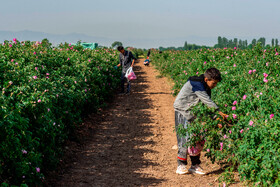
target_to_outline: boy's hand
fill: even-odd
[[[229,115],[222,113],[220,110],[219,113],[223,118],[225,121],[226,119],[228,116]]]

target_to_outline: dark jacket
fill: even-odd
[[[132,52],[128,51],[127,52],[126,49],[124,54],[120,53],[119,56],[120,63],[122,67],[122,73],[126,73],[127,70],[130,66],[131,68],[132,60],[133,59],[137,59],[133,56]]]

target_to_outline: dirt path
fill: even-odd
[[[159,186],[218,186],[217,178],[221,172],[219,166],[211,164],[211,162],[202,156],[202,167],[209,173],[204,176],[188,174],[186,175],[178,175],[175,173],[177,165],[176,159],[177,149],[173,147],[176,143],[176,137],[174,131],[174,116],[173,103],[175,98],[171,94],[172,84],[165,78],[161,78],[153,67],[145,67],[142,60],[134,68],[138,79],[132,83],[132,93],[128,96],[117,96],[107,109],[103,110],[100,115],[94,114],[87,119],[81,132],[84,136],[83,141],[79,144],[73,144],[69,146],[68,154],[72,154],[66,162],[64,170],[59,172],[51,186]]]

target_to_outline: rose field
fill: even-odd
[[[112,67],[118,63],[118,59],[116,51],[111,49],[85,50],[80,46],[72,46],[68,44],[61,45],[55,48],[40,42],[20,42],[15,39],[12,41],[7,41],[0,45],[0,78],[1,94],[0,98],[1,108],[0,114],[1,118],[0,127],[0,183],[4,186],[12,184],[15,185],[30,185],[34,186],[41,185],[45,179],[44,173],[55,168],[58,163],[62,153],[62,146],[65,141],[74,130],[77,125],[81,123],[82,118],[90,112],[94,112],[104,105],[104,101],[111,97],[115,89],[119,84],[119,72]]]
[[[222,112],[228,115],[227,120],[222,120],[216,112],[201,104],[192,108],[197,117],[188,129],[188,133],[192,135],[191,140],[187,146],[194,146],[197,141],[205,140],[204,152],[208,159],[221,166],[223,172],[221,182],[228,184],[234,183],[236,172],[245,185],[280,186],[280,161],[279,127],[280,92],[279,67],[280,61],[279,48],[263,48],[259,44],[250,49],[242,50],[237,48],[186,50],[177,51],[173,50],[160,51],[155,49],[151,51],[151,67],[136,67],[135,71],[138,78],[131,96],[126,100],[122,97],[110,116],[117,117],[133,113],[131,119],[125,116],[116,119],[126,121],[119,124],[113,120],[105,129],[111,126],[115,129],[125,127],[129,122],[134,125],[129,128],[132,135],[123,140],[117,141],[116,131],[110,136],[104,136],[104,141],[112,140],[111,147],[119,149],[121,153],[99,154],[93,159],[100,158],[101,162],[107,156],[118,163],[127,163],[139,173],[139,169],[148,168],[149,163],[142,167],[143,158],[148,149],[140,153],[141,148],[136,148],[136,132],[150,135],[142,139],[157,144],[156,140],[161,140],[161,147],[167,144],[166,139],[154,139],[161,137],[146,132],[142,132],[144,124],[157,127],[172,120],[165,120],[161,117],[156,120],[148,120],[141,123],[140,119],[153,118],[163,105],[151,105],[152,99],[146,100],[149,94],[157,99],[170,95],[171,99],[165,99],[163,103],[172,100],[170,88],[166,91],[162,91],[160,87],[152,91],[146,86],[152,78],[157,83],[163,75],[171,80],[173,84],[173,95],[176,96],[189,77],[202,74],[210,67],[217,67],[222,74],[222,80],[212,91],[212,98],[217,104]],[[46,180],[47,173],[56,170],[64,153],[65,142],[70,139],[75,139],[75,130],[82,124],[85,117],[91,113],[98,113],[112,99],[120,85],[120,68],[116,70],[114,66],[119,63],[119,54],[116,50],[107,48],[98,48],[94,50],[83,49],[80,45],[73,46],[67,43],[54,47],[45,42],[21,42],[15,39],[0,44],[0,83],[1,89],[0,102],[1,106],[0,117],[0,186],[40,186],[47,185]],[[140,166],[134,166],[127,162],[127,154],[122,161],[119,156],[123,152],[130,153]],[[175,180],[184,180],[171,175],[169,162],[165,162],[166,171]],[[138,178],[138,184],[156,185],[161,183],[142,183],[148,178]],[[116,168],[101,165],[101,168],[115,169],[118,175],[121,164],[117,164]],[[142,49],[134,49],[135,56],[145,55]],[[160,72],[160,76],[150,76],[155,67]],[[98,175],[104,185],[108,180],[106,175]],[[130,141],[135,144],[128,150],[125,143]],[[133,99],[139,108],[129,108]],[[169,104],[162,114],[172,110],[173,106]],[[151,110],[153,115],[143,114],[144,109]],[[158,162],[157,151],[150,152]],[[104,151],[103,147],[93,146],[93,154],[98,148]],[[184,136],[186,132],[182,127],[179,132]],[[92,177],[102,172],[96,169]],[[126,177],[136,181],[136,179],[125,173]],[[207,180],[213,176],[208,175],[203,179]],[[165,151],[174,153],[167,148],[163,147]],[[152,146],[151,149],[162,148],[158,146]],[[165,154],[160,162],[166,161]],[[105,164],[110,163],[111,159],[107,159]],[[158,170],[153,168],[148,173]],[[163,81],[159,86],[168,83]],[[171,131],[171,137],[176,136]],[[82,172],[80,175],[89,176]],[[128,171],[125,164],[124,171]],[[172,145],[176,143],[169,140]],[[149,79],[144,76],[150,75]],[[156,133],[161,134],[159,129]]]
[[[265,186],[280,185],[280,146],[279,142],[280,124],[279,120],[280,98],[280,89],[279,70],[280,56],[277,51],[280,48],[270,48],[264,49],[257,45],[252,50],[226,49],[204,49],[192,51],[153,51],[152,61],[161,74],[170,78],[174,83],[174,95],[176,95],[187,80],[189,76],[199,75],[204,73],[207,68],[214,67],[218,68],[222,74],[222,80],[212,91],[212,98],[218,105],[221,111],[228,115],[227,120],[213,119],[215,112],[202,105],[194,107],[194,112],[197,116],[194,122],[188,130],[193,135],[191,139],[190,145],[194,145],[198,141],[205,139],[206,141],[204,149],[208,158],[223,165],[227,172],[224,173],[224,180],[230,185],[234,171],[238,171],[240,178],[250,183]],[[185,133],[184,129],[180,129],[181,133]],[[223,127],[218,129],[218,125]]]

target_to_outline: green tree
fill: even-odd
[[[228,47],[233,48],[235,46],[233,41],[232,40],[231,38],[228,42]]]
[[[118,41],[114,41],[116,42],[113,42],[111,46],[112,46],[112,48],[118,47],[119,46],[123,46],[122,42]]]
[[[222,39],[223,43],[222,41],[223,45],[222,47],[228,47],[228,39],[224,37]]]
[[[275,46],[278,47],[278,39],[275,39]]]
[[[42,42],[42,46],[47,47],[49,47],[47,48],[51,47],[52,44],[51,44],[47,38],[45,38],[40,42]]]
[[[233,42],[236,48],[238,45],[238,39],[236,38],[235,37]]]
[[[251,44],[253,45],[251,46],[255,46],[257,42],[257,40],[255,39],[253,39]]]
[[[186,40],[184,46],[184,50],[187,50],[188,49],[188,45]]]
[[[240,38],[238,45],[239,48],[243,49],[243,43],[241,39]]]
[[[217,47],[222,48],[223,46],[223,41],[221,36],[218,36],[218,43]]]
[[[274,47],[274,39],[272,39],[271,44],[272,47]]]
[[[265,39],[266,38],[263,37],[259,38],[257,42],[262,44],[260,45],[263,47],[265,47]]]

